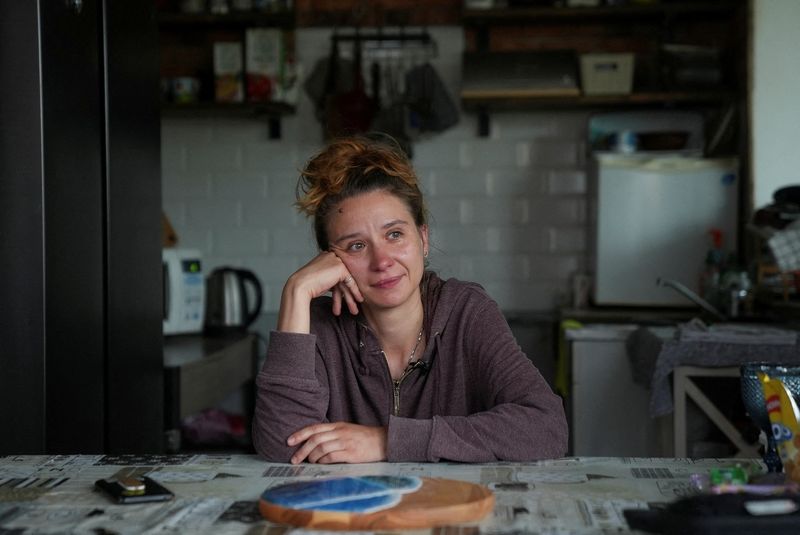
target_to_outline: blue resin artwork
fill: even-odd
[[[413,492],[419,489],[422,485],[422,481],[419,477],[399,476],[361,476],[360,479],[361,479],[380,484],[395,491],[403,493]]]
[[[266,489],[260,498],[266,501],[286,508],[323,510],[365,514],[394,506],[399,502],[403,494],[415,491],[421,487],[422,481],[417,477],[393,476],[363,476],[322,479],[285,484]]]
[[[319,506],[313,507],[314,510],[318,510],[334,512],[368,514],[392,507],[396,505],[401,501],[402,493],[392,493],[385,495],[367,498],[356,499]]]

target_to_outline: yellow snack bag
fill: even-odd
[[[783,382],[772,378],[763,373],[758,373],[758,377],[761,383],[774,438],[777,444],[777,448],[783,464],[785,474],[793,481],[800,482],[800,413],[793,397]]]

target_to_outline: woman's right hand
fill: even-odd
[[[325,251],[321,253],[289,277],[282,294],[278,326],[278,330],[308,333],[310,328],[310,314],[309,307],[312,299],[331,291],[333,299],[333,313],[337,315],[341,314],[343,300],[353,316],[358,314],[358,303],[363,301],[363,297],[354,279],[342,261],[334,253]]]

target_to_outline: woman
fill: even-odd
[[[461,461],[465,462],[522,461],[563,456],[566,450],[567,428],[562,403],[518,346],[498,306],[477,284],[441,278],[425,269],[429,240],[424,203],[412,165],[395,147],[383,140],[351,138],[336,140],[307,164],[300,177],[298,207],[313,219],[320,254],[289,277],[282,292],[277,329],[271,333],[266,361],[257,379],[258,393],[254,423],[254,441],[257,451],[270,461],[291,462]]]

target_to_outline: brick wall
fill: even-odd
[[[586,269],[586,228],[585,111],[503,112],[491,116],[492,130],[490,138],[477,137],[477,118],[464,113],[458,126],[414,143],[414,161],[432,213],[430,265],[444,275],[480,282],[506,310],[547,312],[567,298],[571,273]],[[179,236],[181,246],[201,249],[207,272],[219,265],[243,266],[255,271],[265,288],[264,312],[271,317],[278,308],[282,285],[289,274],[316,254],[309,223],[292,209],[298,168],[321,146],[322,137],[308,98],[302,93],[296,115],[284,119],[282,140],[269,140],[266,122],[241,119],[164,119],[162,123],[164,208]],[[438,42],[438,57],[432,62],[457,102],[464,31],[459,27],[436,27],[428,29]],[[296,31],[297,56],[307,71],[328,53],[330,29],[316,28]]]

